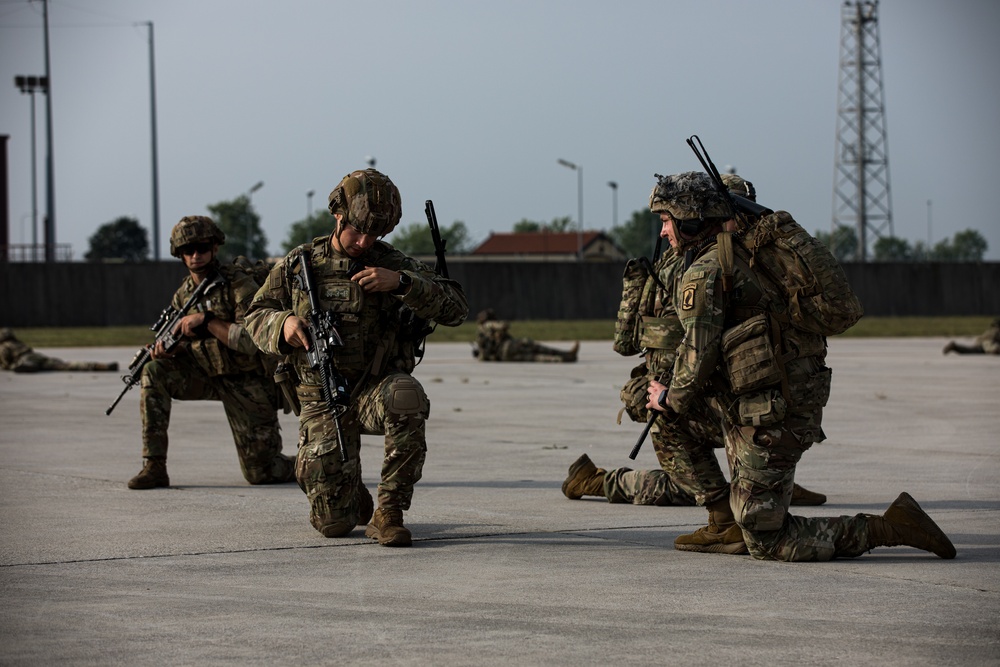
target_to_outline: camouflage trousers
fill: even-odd
[[[671,499],[684,499],[684,502],[669,501],[662,504],[689,504],[706,505],[728,498],[730,487],[714,449],[723,447],[722,415],[714,400],[706,398],[695,402],[690,411],[683,416],[659,414],[650,432],[650,437],[660,466],[672,486]],[[630,380],[621,389],[621,398],[624,404],[623,411],[636,423],[647,423],[650,412],[645,406],[648,400],[647,389],[650,380],[660,376],[662,369],[670,366],[674,357],[661,350],[655,350],[645,362],[633,369]],[[667,484],[666,480],[650,480],[643,482],[629,482],[634,489],[636,484],[644,484],[646,489],[653,493],[657,484]]]
[[[415,483],[421,478],[426,452],[425,424],[429,414],[429,400],[421,385],[410,374],[393,373],[368,384],[360,393],[353,408],[340,417],[340,424],[347,451],[347,463],[341,462],[336,425],[326,403],[319,399],[319,387],[300,386],[298,391],[301,404],[299,444],[295,477],[310,501],[310,521],[316,529],[343,521],[356,522],[358,518],[356,490],[362,482],[359,452],[361,435],[384,435],[384,455],[377,495],[378,507],[409,510]]]
[[[499,355],[500,361],[527,362],[560,362],[569,356],[569,352],[541,344],[527,338],[509,338],[501,344]]]
[[[661,470],[635,470],[625,467],[608,471],[604,484],[604,494],[610,503],[630,503],[636,505],[675,506],[692,506],[697,504],[694,497],[690,495],[672,480],[669,474]]]
[[[293,459],[283,455],[276,408],[280,399],[279,389],[271,379],[258,374],[247,373],[210,377],[190,358],[178,357],[173,359],[152,360],[143,368],[141,379],[140,407],[142,420],[143,457],[166,456],[168,447],[167,433],[173,400],[209,400],[222,402],[233,436],[244,477],[251,485],[291,481],[294,464]]]
[[[749,552],[757,559],[789,561],[825,561],[838,557],[856,557],[867,551],[868,525],[864,515],[818,518],[807,518],[789,514],[796,464],[813,443],[824,439],[820,426],[822,410],[806,414],[792,414],[777,426],[763,427],[729,425],[727,431],[726,448],[732,479],[731,509],[742,529]]]
[[[656,455],[662,469],[669,479],[679,497],[695,499],[692,504],[703,505],[710,504],[728,497],[730,487],[715,452],[723,443],[720,416],[706,401],[699,401],[683,416],[659,416],[650,431],[650,435]]]

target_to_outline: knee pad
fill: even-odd
[[[421,385],[414,378],[407,376],[403,376],[392,381],[387,390],[387,400],[386,409],[389,414],[395,417],[405,417],[415,415],[427,417],[429,412],[429,402]]]

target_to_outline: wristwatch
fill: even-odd
[[[399,284],[396,289],[392,290],[392,294],[397,295],[401,295],[405,294],[409,287],[412,283],[412,279],[407,273],[400,272]]]

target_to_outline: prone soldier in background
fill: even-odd
[[[513,338],[509,332],[509,322],[498,319],[492,309],[486,309],[477,314],[477,329],[472,354],[481,361],[542,362],[576,362],[578,357],[579,342],[575,342],[571,349],[566,351],[538,343],[528,338]]]
[[[217,260],[218,246],[224,243],[225,235],[210,218],[202,216],[186,216],[173,227],[170,240],[170,253],[183,261],[189,273],[171,300],[173,308],[180,309],[203,281],[212,279],[221,274],[222,281],[204,292],[174,328],[183,339],[173,352],[167,352],[160,341],[151,350],[151,360],[142,368],[140,398],[144,468],[127,483],[130,490],[170,486],[166,465],[168,441],[167,433],[173,400],[212,400],[222,402],[232,432],[244,478],[251,484],[283,483],[294,480],[294,459],[283,454],[277,412],[282,405],[281,392],[268,371],[268,362],[254,344],[243,325],[244,314],[258,287],[252,275],[238,264],[223,265]]]
[[[403,512],[410,507],[414,485],[420,479],[427,449],[424,426],[429,415],[429,400],[421,384],[412,376],[421,335],[405,324],[419,319],[457,327],[469,314],[462,286],[378,239],[392,231],[401,218],[400,194],[390,179],[374,169],[350,172],[329,194],[329,210],[334,218],[332,233],[293,249],[272,271],[248,310],[247,327],[256,343],[265,352],[290,356],[298,381],[296,392],[300,403],[300,426],[296,478],[310,501],[310,523],[325,537],[345,536],[371,519],[364,534],[387,547],[406,547],[412,544],[411,532],[403,525]],[[359,453],[362,434],[385,435],[377,510],[362,480]],[[311,334],[326,320],[332,322],[336,331],[319,342],[326,351],[325,363],[312,364],[309,351],[318,345]],[[331,406],[330,370],[343,378],[347,400]],[[317,313],[309,301],[315,296]]]
[[[117,371],[119,367],[117,362],[104,363],[98,362],[90,362],[68,361],[38,353],[25,343],[19,340],[10,328],[0,328],[0,369],[12,371],[16,373],[30,373],[44,371]]]
[[[991,323],[988,329],[977,337],[972,345],[964,345],[951,340],[943,349],[943,354],[947,354],[953,352],[960,354],[991,354],[996,355],[1000,354],[1000,318],[996,318]]]

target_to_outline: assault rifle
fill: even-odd
[[[407,340],[411,340],[416,342],[414,353],[417,364],[422,360],[424,353],[424,344],[427,336],[434,331],[435,325],[418,316],[411,310],[405,307],[402,315],[401,330]],[[445,255],[447,241],[442,238],[432,200],[425,200],[425,213],[428,221],[435,250],[436,259],[434,269],[437,274],[445,278],[449,278]]]
[[[635,460],[644,442],[657,418],[661,416],[660,412],[654,409],[650,409],[650,415],[644,429],[630,452],[629,457],[631,460]],[[670,370],[668,369],[657,378],[657,382],[664,384],[669,384]]]
[[[720,173],[710,158],[700,139],[697,135],[693,135],[685,141],[693,151],[712,180],[720,195],[728,201],[733,211],[733,216],[740,222],[740,229],[745,229],[749,223],[748,216],[758,217],[774,213],[772,210],[753,201],[735,194],[728,189],[723,181]]]
[[[336,370],[331,358],[332,348],[344,346],[343,341],[336,328],[332,313],[321,309],[312,277],[308,250],[299,255],[300,271],[296,278],[302,290],[307,294],[310,311],[308,321],[308,327],[310,346],[306,351],[307,359],[311,368],[319,373],[321,381],[321,394],[333,416],[340,453],[340,462],[347,462],[348,458],[345,439],[340,419],[350,406],[350,395],[348,391],[346,379]]]
[[[179,310],[169,305],[161,312],[158,319],[150,328],[155,334],[155,338],[152,344],[140,348],[134,356],[128,367],[129,373],[121,377],[126,386],[111,405],[106,410],[106,415],[110,415],[126,393],[140,382],[142,370],[152,357],[152,350],[157,344],[162,342],[164,350],[169,353],[174,351],[182,339],[174,332],[180,321],[200,298],[212,287],[217,284],[221,284],[224,280],[220,273],[216,273],[212,280],[204,279],[196,288],[192,294]]]
[[[432,200],[426,200],[425,205],[425,212],[431,232],[433,242],[435,249],[436,261],[434,269],[436,273],[445,278],[449,278],[445,257],[447,240],[442,239],[439,228],[437,219]]]

